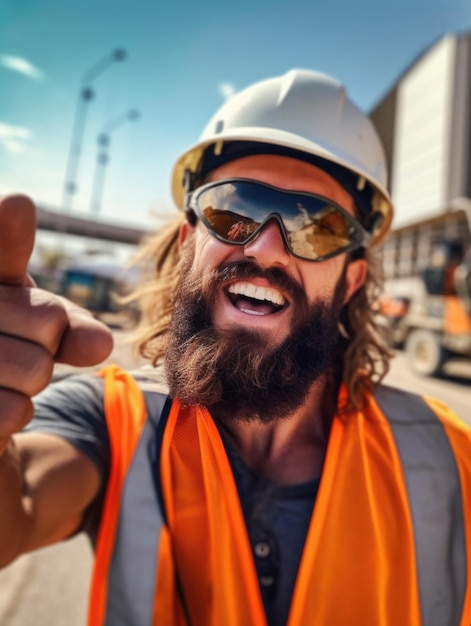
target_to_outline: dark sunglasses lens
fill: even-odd
[[[223,239],[228,242],[237,243],[244,243],[261,224],[251,219],[230,211],[222,211],[206,209],[204,213],[208,226]]]
[[[349,247],[352,243],[352,237],[354,233],[354,228],[348,217],[334,206],[328,204],[316,198],[316,207],[308,207],[309,203],[305,203],[305,212],[302,219],[292,221],[291,227],[287,231],[288,240],[293,250],[298,256],[309,259],[321,258],[335,253],[339,253]]]
[[[294,254],[305,259],[312,260],[340,252],[350,246],[355,229],[352,221],[336,207],[328,203],[324,198],[281,191],[259,184],[234,181],[214,186],[202,191],[197,198],[198,211],[206,226],[222,239],[228,242],[241,244],[247,241],[250,237],[270,215],[276,214],[281,217],[288,242]]]
[[[267,213],[256,197],[252,198],[254,185],[244,184],[227,183],[207,189],[198,196],[197,203],[199,211],[206,226],[224,240],[233,243],[244,243],[256,230],[261,224]],[[252,187],[252,194],[247,194],[247,187]],[[256,221],[259,215],[260,220]]]

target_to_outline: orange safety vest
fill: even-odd
[[[373,396],[368,396],[363,411],[334,418],[318,493],[298,573],[287,626],[469,626],[471,622],[471,587],[468,570],[471,559],[471,464],[470,431],[439,403],[381,385]],[[267,626],[254,560],[232,471],[218,431],[208,411],[198,407],[186,408],[158,393],[144,394],[131,376],[114,367],[105,369],[105,411],[111,446],[111,469],[97,542],[88,626]],[[345,399],[345,390],[341,388],[340,399]]]

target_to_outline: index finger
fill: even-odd
[[[36,222],[34,203],[26,196],[18,194],[0,198],[0,284],[17,285],[24,285],[28,283],[27,270],[28,264],[34,245]]]

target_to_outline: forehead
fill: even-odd
[[[250,155],[226,163],[210,172],[206,178],[206,182],[211,182],[234,178],[246,178],[266,183],[284,189],[311,193],[323,196],[335,202],[353,214],[355,213],[353,199],[345,189],[331,176],[321,169],[309,163],[290,157],[278,155]]]

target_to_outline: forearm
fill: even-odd
[[[29,518],[24,508],[24,499],[25,485],[24,476],[19,454],[11,437],[7,444],[2,446],[4,451],[0,458],[0,506],[1,510],[0,521],[0,568],[6,566],[22,553],[26,538],[29,522]]]

